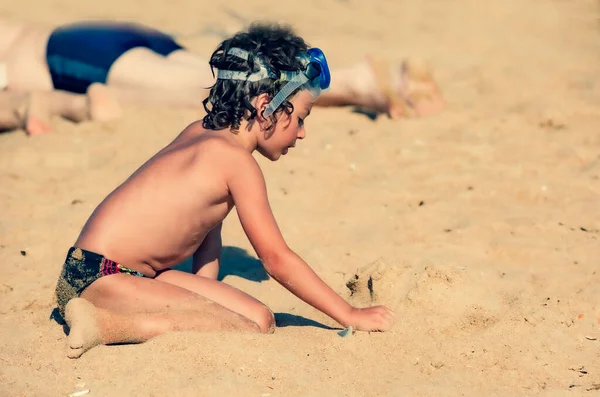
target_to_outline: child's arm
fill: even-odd
[[[221,231],[222,227],[222,223],[220,223],[208,233],[202,243],[193,255],[193,261],[192,272],[197,275],[213,279],[217,279],[219,270],[219,263],[222,246]]]
[[[391,327],[393,319],[393,313],[383,306],[361,309],[354,308],[333,290],[297,255],[288,247],[282,236],[269,206],[264,178],[258,165],[253,158],[248,158],[235,165],[235,174],[229,178],[229,188],[234,200],[241,223],[250,241],[269,274],[299,298],[326,314],[344,326],[351,325],[357,329],[368,330],[385,330]]]

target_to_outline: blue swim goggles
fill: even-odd
[[[259,55],[255,58],[255,62],[259,67],[259,71],[254,73],[240,71],[218,70],[217,79],[228,80],[236,80],[254,82],[269,78],[274,80],[287,81],[280,91],[276,94],[263,113],[263,117],[268,117],[298,88],[303,87],[308,90],[316,97],[320,96],[321,91],[329,87],[331,80],[329,68],[324,54],[319,48],[311,48],[307,52],[300,55],[296,58],[303,64],[304,70],[292,72],[286,71],[281,71],[279,77],[275,74]],[[232,48],[227,51],[227,55],[232,55],[248,61],[249,52],[238,48]]]

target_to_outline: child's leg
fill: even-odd
[[[70,329],[67,341],[67,356],[71,358],[78,358],[86,351],[100,344],[131,343],[141,343],[168,331],[212,331],[217,330],[258,332],[258,325],[234,313],[229,313],[216,307],[202,312],[193,309],[183,310],[167,307],[161,312],[135,312],[113,311],[96,307],[88,300],[81,298],[76,298],[69,301],[65,309],[65,319]]]
[[[196,275],[202,277],[214,280],[218,279],[219,271],[219,261],[214,261],[204,265],[198,269],[192,268],[192,272]]]
[[[243,292],[227,284],[214,279],[175,270],[167,270],[159,274],[156,279],[188,290],[204,297],[222,306],[251,320],[258,325],[262,332],[269,333],[273,331],[275,324],[273,314],[269,308],[257,300]]]
[[[81,297],[93,305],[82,304],[78,298],[67,303],[65,318],[71,329],[68,339],[68,353],[70,357],[78,357],[86,350],[99,344],[142,342],[168,331],[179,331],[244,330],[256,332],[271,332],[274,327],[274,318],[272,312],[261,303],[243,292],[220,282],[189,274],[170,270],[162,273],[155,279],[144,278],[121,274],[111,275],[98,279],[85,290]],[[189,289],[179,286],[173,283],[181,284]]]

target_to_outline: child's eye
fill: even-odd
[[[299,126],[303,126],[304,124],[304,119],[299,118],[298,120],[298,124]]]

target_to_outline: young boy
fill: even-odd
[[[95,210],[68,254],[56,288],[58,306],[70,328],[67,344],[67,356],[75,358],[98,344],[143,342],[164,332],[175,330],[209,331],[214,330],[273,332],[275,325],[273,313],[264,305],[247,294],[217,280],[221,242],[221,224],[235,206],[243,228],[267,272],[293,294],[343,325],[366,331],[390,329],[395,314],[383,306],[359,309],[351,306],[317,276],[305,262],[288,247],[279,230],[269,205],[263,175],[252,154],[255,150],[275,162],[305,136],[304,123],[321,89],[327,88],[330,78],[325,56],[317,49],[309,49],[304,41],[287,28],[267,25],[254,25],[246,32],[242,32],[223,42],[212,55],[210,65],[217,70],[217,80],[204,103],[207,113],[202,122],[194,122],[108,196]],[[193,260],[193,274],[170,269],[190,256]]]

